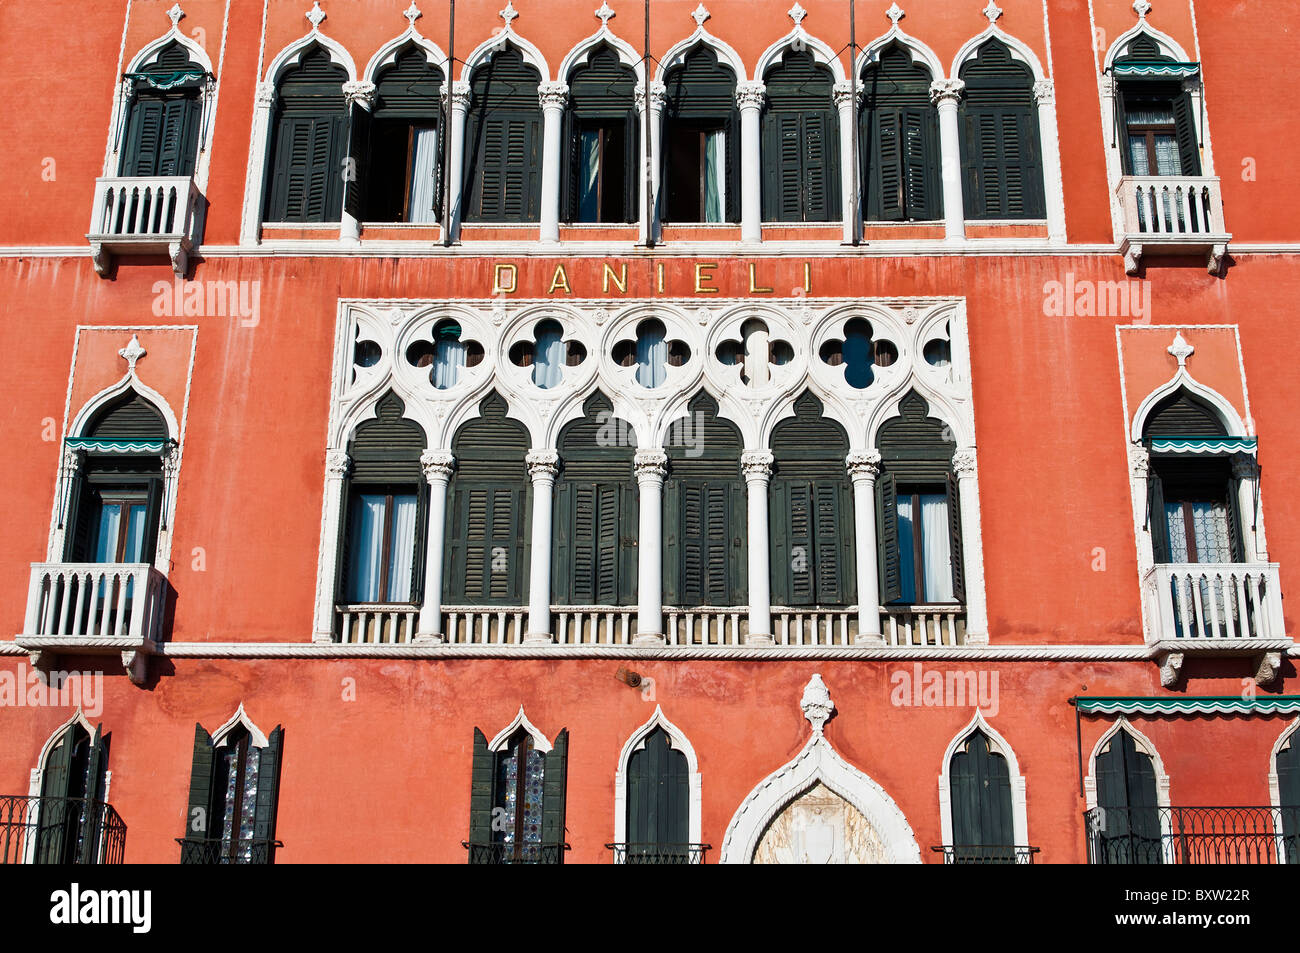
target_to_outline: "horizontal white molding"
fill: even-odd
[[[880,661],[940,661],[999,662],[1036,661],[1070,662],[1123,661],[1145,662],[1154,656],[1154,648],[1143,645],[1049,645],[1038,644],[944,647],[801,647],[793,646],[717,647],[672,647],[532,645],[365,644],[257,642],[184,642],[158,644],[156,653],[163,657],[205,659],[387,659],[486,658],[497,659],[591,659],[608,658],[682,660],[784,660],[809,659]],[[0,655],[24,656],[28,652],[11,641],[0,642]],[[1300,646],[1292,646],[1287,655],[1300,658]]]

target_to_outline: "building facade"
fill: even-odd
[[[502,0],[128,0],[60,5],[12,0],[0,8],[0,52],[21,108],[5,119],[0,328],[15,376],[0,432],[13,453],[0,544],[0,824],[8,862],[1300,862],[1300,697],[1287,595],[1300,559],[1300,490],[1284,463],[1298,438],[1286,319],[1300,286],[1300,199],[1288,188],[1293,104],[1242,96],[1285,70],[1300,4],[1230,5],[1201,0],[749,2]]]

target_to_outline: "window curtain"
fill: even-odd
[[[923,564],[926,603],[941,603],[953,601],[951,538],[946,494],[922,494],[920,498]]]
[[[541,388],[553,388],[561,382],[563,368],[565,361],[565,348],[562,338],[562,330],[557,326],[548,325],[538,328],[535,349],[535,358],[532,378],[534,383]]]
[[[704,219],[705,223],[723,223],[726,204],[725,185],[725,159],[726,153],[725,132],[720,130],[707,133],[705,147],[705,188]]]
[[[122,513],[122,508],[120,504],[105,504],[101,509],[94,557],[93,561],[97,563],[109,563],[115,560],[117,543],[119,536]]]
[[[1199,610],[1197,595],[1190,579],[1184,578],[1181,595],[1177,592],[1178,581],[1170,580],[1174,589],[1176,632],[1179,637],[1184,636],[1184,616],[1199,631],[1190,634],[1211,635],[1229,635],[1227,631],[1209,632],[1216,612],[1221,627],[1237,619],[1237,606],[1228,581],[1217,581],[1211,593],[1211,581],[1203,578],[1199,584]],[[1232,559],[1229,524],[1225,503],[1207,501],[1191,503],[1193,541],[1198,563],[1231,563]],[[1188,543],[1183,503],[1166,503],[1165,510],[1169,544],[1170,561],[1176,563],[1191,563],[1191,549]],[[1177,611],[1180,603],[1184,611]]]
[[[417,504],[416,495],[394,495],[389,560],[389,590],[387,601],[397,603],[411,602]]]
[[[595,222],[599,220],[599,199],[597,187],[600,158],[600,137],[599,130],[582,130],[580,146],[581,152],[579,212],[579,220],[583,222]]]
[[[361,494],[354,503],[351,525],[351,544],[347,598],[350,603],[368,603],[380,601],[379,591],[382,569],[382,547],[384,523],[385,496],[377,494]]]
[[[458,382],[461,370],[465,365],[465,345],[460,341],[451,337],[438,339],[434,348],[434,361],[432,373],[432,383],[435,388],[444,389],[454,386]]]
[[[652,328],[644,331],[637,339],[636,357],[638,368],[636,378],[638,383],[647,388],[659,387],[666,378],[667,344],[665,330]]]
[[[438,136],[436,128],[415,128],[409,199],[409,222],[419,224],[437,223],[437,217],[434,210],[437,193]]]
[[[900,586],[900,601],[909,604],[914,604],[918,601],[915,589],[915,540],[912,500],[911,494],[904,496],[900,495],[897,501],[897,526]]]

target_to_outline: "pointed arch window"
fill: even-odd
[[[360,157],[357,174],[363,190],[362,217],[365,221],[429,224],[438,222],[441,214],[442,176],[440,157],[440,131],[443,126],[441,96],[444,83],[443,70],[430,62],[426,51],[412,42],[397,52],[392,63],[376,74],[376,95],[372,111],[357,108],[353,115],[353,154]]]
[[[1098,812],[1091,833],[1094,863],[1160,864],[1164,861],[1160,812],[1157,796],[1157,782],[1153,758],[1138,747],[1129,731],[1121,729],[1114,733],[1095,761]]]
[[[564,204],[567,221],[587,223],[627,223],[636,221],[638,213],[637,177],[640,133],[634,97],[636,75],[608,44],[602,44],[590,53],[586,61],[573,69],[569,78],[568,130]]]
[[[906,48],[893,43],[863,69],[861,78],[865,95],[859,131],[862,166],[862,189],[866,199],[866,219],[870,221],[914,221],[939,219],[943,216],[937,112],[930,99],[931,72],[922,63],[915,63]]]
[[[699,44],[666,76],[667,98],[663,139],[663,168],[664,220],[673,223],[734,223],[739,221],[739,120],[735,97],[737,77],[706,44]]]
[[[341,217],[344,174],[343,164],[347,149],[348,111],[342,88],[348,77],[347,71],[333,62],[328,52],[316,43],[279,79],[270,151],[272,158],[264,219],[269,222],[310,223],[339,222]]]
[[[762,212],[765,222],[827,222],[840,217],[840,181],[838,119],[832,100],[834,78],[828,68],[815,62],[811,51],[789,49],[763,77],[766,89],[766,103],[762,123]]]
[[[1013,806],[1010,772],[1006,757],[993,748],[987,735],[978,729],[968,736],[951,758],[949,774],[953,832],[952,863],[1014,863],[1022,859],[1022,854],[1016,845],[1013,821]],[[1023,857],[1026,862],[1031,855],[1025,853]]]
[[[686,755],[673,747],[670,736],[662,727],[656,727],[627,760],[627,841],[621,862],[631,864],[682,864],[702,861],[702,850],[689,843],[689,767]]]
[[[541,167],[541,109],[537,91],[542,77],[513,45],[506,45],[474,70],[470,81],[472,98],[466,137],[467,222],[539,222]]]
[[[182,864],[273,864],[276,850],[280,845],[275,836],[284,729],[278,725],[268,738],[262,738],[240,719],[213,738],[200,725],[196,724],[185,836],[179,839]]]
[[[1278,784],[1278,803],[1280,811],[1284,859],[1287,864],[1300,864],[1300,730],[1293,730],[1276,755],[1275,768]]]
[[[102,733],[102,725],[89,732],[79,718],[67,727],[46,755],[41,772],[40,801],[31,809],[35,830],[23,832],[28,836],[35,834],[34,843],[28,843],[26,859],[35,863],[56,864],[120,862],[124,829],[115,811],[105,803],[109,738]]]
[[[1124,175],[1145,176],[1198,176],[1201,170],[1199,136],[1191,94],[1184,88],[1180,77],[1189,73],[1197,75],[1197,64],[1178,63],[1163,52],[1157,42],[1148,34],[1138,34],[1111,66],[1116,78],[1116,128],[1122,138],[1120,152]]]
[[[526,725],[522,725],[490,748],[481,730],[475,728],[472,772],[470,836],[466,844],[470,864],[562,864],[568,846],[565,842],[566,790],[568,731],[563,729],[549,746]]]
[[[153,61],[126,77],[131,81],[132,95],[127,107],[124,142],[120,154],[119,175],[140,177],[193,175],[196,167],[202,120],[203,87],[209,77],[203,67],[192,61],[188,52],[180,43],[172,42],[165,47]]]

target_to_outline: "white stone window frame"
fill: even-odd
[[[1109,71],[1130,43],[1139,36],[1145,35],[1157,44],[1163,54],[1180,63],[1193,62],[1187,52],[1176,40],[1154,27],[1143,17],[1113,42],[1098,63],[1098,89],[1105,160],[1114,238],[1118,244],[1125,236],[1124,214],[1117,189],[1124,174],[1122,152],[1126,147],[1123,131],[1116,128],[1117,81]],[[1216,175],[1211,144],[1209,122],[1205,99],[1203,75],[1198,68],[1197,76],[1183,80],[1183,88],[1191,96],[1193,117],[1201,153],[1202,176],[1212,177]],[[1194,22],[1195,12],[1193,7],[1190,12]]]
[[[178,18],[169,30],[142,47],[128,63],[123,73],[136,73],[157,60],[164,49],[174,42],[184,48],[191,59],[208,73],[199,90],[200,125],[193,178],[200,193],[206,194],[215,126],[216,110],[220,87],[220,79],[206,50],[196,41],[182,32]],[[136,89],[136,81],[121,77],[114,87],[114,96],[102,175],[106,177],[118,176],[123,150],[126,146],[127,120]]]
[[[649,719],[632,733],[620,751],[614,781],[615,792],[614,803],[614,842],[620,845],[627,842],[627,794],[629,761],[633,753],[644,748],[648,737],[657,729],[661,729],[669,736],[671,749],[682,753],[686,757],[688,768],[688,844],[702,843],[702,777],[696,752],[685,734],[663,714],[662,707],[656,704],[656,709]]]
[[[1012,811],[1014,845],[1003,846],[1029,847],[1026,782],[1013,749],[1006,739],[989,724],[978,708],[974,716],[954,737],[944,752],[939,779],[939,798],[942,844],[946,846],[964,846],[953,844],[954,826],[952,808],[951,767],[953,758],[977,731],[983,733],[989,742],[991,750],[1005,759],[1009,774]]]
[[[534,750],[544,755],[550,753],[553,747],[552,743],[539,729],[534,726],[525,713],[524,707],[522,704],[511,722],[493,737],[488,744],[488,750],[494,754],[506,750],[510,740],[520,728],[524,729],[531,738]]]
[[[1300,718],[1296,718],[1283,728],[1272,748],[1269,756],[1267,777],[1270,797],[1270,805],[1276,813],[1275,822],[1278,826],[1276,841],[1277,858],[1280,863],[1294,862],[1286,856],[1287,840],[1283,833],[1281,822],[1281,811],[1283,807],[1294,808],[1300,805],[1283,805],[1281,801],[1280,782],[1277,769],[1277,760],[1284,747],[1300,745]]]
[[[30,772],[28,798],[35,800],[40,798],[46,765],[51,754],[59,742],[69,730],[78,725],[93,739],[96,727],[90,723],[80,705],[67,721],[61,724],[49,735],[38,756],[37,764]],[[23,863],[28,864],[35,863],[35,854],[38,838],[30,837],[26,845]],[[110,803],[110,789],[113,772],[104,765],[104,780],[103,803]]]
[[[1156,784],[1157,809],[1163,809],[1160,815],[1162,844],[1166,863],[1174,863],[1171,818],[1171,781],[1157,748],[1144,733],[1139,730],[1124,716],[1120,715],[1098,740],[1091,751],[1088,762],[1088,772],[1084,779],[1085,809],[1090,811],[1098,808],[1097,777],[1096,760],[1099,755],[1120,732],[1127,732],[1133,740],[1136,750],[1151,757]]]

